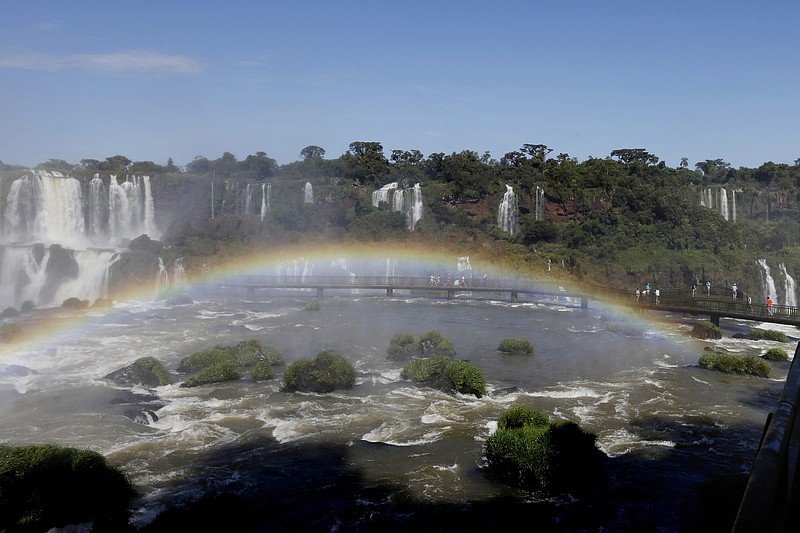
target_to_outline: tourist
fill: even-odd
[[[731,291],[732,289],[732,296],[734,300],[737,299],[737,295],[738,289],[736,284],[735,282],[732,286]]]
[[[657,306],[660,302],[660,291],[657,287],[655,290],[655,303]]]
[[[710,296],[711,282],[707,280],[706,282],[707,296]]]
[[[640,289],[637,287],[635,292],[637,304],[638,303],[640,302],[640,298],[641,294]]]
[[[770,296],[768,295],[766,300],[766,304],[767,312],[770,315],[774,314],[772,308],[773,302]]]
[[[693,299],[696,295],[697,284],[693,281],[691,288],[692,292],[692,297]]]
[[[648,282],[645,287],[645,289],[644,293],[646,297],[649,296],[650,292],[650,283]]]
[[[753,312],[754,312],[752,305],[752,299],[750,295],[748,295],[747,298],[747,303],[748,311],[752,313]]]

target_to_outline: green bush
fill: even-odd
[[[418,355],[418,347],[417,343],[412,335],[407,333],[398,333],[393,336],[387,350],[387,358],[394,360],[406,360]]]
[[[161,386],[168,385],[173,383],[173,377],[163,364],[153,357],[146,357],[140,358],[133,362],[134,367],[140,369],[143,374],[151,374],[157,382],[157,386]]]
[[[180,385],[183,387],[195,387],[215,383],[238,380],[240,376],[235,365],[231,361],[226,361],[211,365],[204,368],[196,375],[189,378],[185,382]]]
[[[401,373],[401,378],[406,379],[435,388],[449,392],[453,391],[464,394],[471,394],[481,398],[485,393],[485,377],[480,370],[466,362],[455,360],[443,355],[439,355],[428,358],[411,360],[405,366]]]
[[[421,336],[415,337],[407,333],[399,333],[394,335],[390,341],[387,351],[387,358],[393,360],[405,360],[415,357],[430,357],[439,355],[449,357],[454,357],[455,351],[452,342],[437,331],[429,331]]]
[[[272,365],[267,362],[258,362],[253,368],[251,372],[252,377],[256,381],[261,381],[271,379],[273,376]]]
[[[283,390],[290,392],[298,391],[305,392],[327,393],[337,389],[348,389],[354,386],[356,374],[354,366],[342,356],[328,351],[321,351],[313,359],[301,359],[289,365],[284,373],[283,380]]]
[[[789,342],[789,337],[780,331],[766,329],[754,328],[749,331],[748,338],[751,340],[764,340],[782,342]]]
[[[183,359],[178,369],[180,372],[199,373],[189,378],[182,386],[192,387],[210,383],[235,380],[240,377],[238,370],[245,368],[252,368],[251,374],[255,380],[269,379],[272,375],[272,371],[267,367],[283,364],[283,359],[281,354],[277,349],[261,345],[257,340],[249,340],[241,342],[234,346],[217,346],[197,352]]]
[[[763,357],[763,358],[767,360],[778,361],[786,361],[790,358],[787,352],[781,348],[772,348],[767,350]]]
[[[498,346],[498,350],[504,353],[511,354],[530,354],[533,352],[533,348],[531,344],[527,339],[515,338],[508,338],[502,340]]]
[[[311,300],[306,302],[305,306],[306,310],[311,311],[319,311],[321,307],[320,301],[317,299],[313,299]]]
[[[93,531],[128,531],[129,505],[136,494],[129,480],[117,469],[109,465],[104,457],[92,451],[45,444],[41,445],[15,446],[0,445],[0,531],[44,531],[69,525],[93,521]]]
[[[771,370],[769,363],[762,359],[751,355],[725,354],[716,352],[709,352],[702,355],[699,360],[699,366],[711,370],[719,371],[725,373],[751,375],[761,377],[769,377]]]
[[[543,413],[516,405],[504,413],[498,422],[498,429],[486,440],[486,455],[490,472],[509,484],[537,492],[551,493],[590,485],[600,480],[602,453],[595,447],[596,435],[586,432],[573,422],[552,422]]]

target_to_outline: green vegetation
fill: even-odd
[[[485,393],[485,378],[482,372],[472,365],[464,361],[456,360],[444,355],[436,355],[429,358],[419,359],[413,359],[406,364],[401,373],[401,379],[409,379],[417,383],[450,392],[457,392],[463,394],[471,394],[481,398]]]
[[[311,311],[319,311],[321,307],[320,301],[317,299],[313,299],[308,301],[307,301],[305,305],[306,310]]]
[[[89,300],[81,300],[75,297],[70,297],[62,302],[62,307],[68,309],[83,309],[89,307]]]
[[[321,351],[314,358],[298,360],[289,365],[283,375],[283,389],[288,392],[308,392],[327,393],[339,389],[348,389],[354,386],[356,374],[354,366],[341,355],[328,351]]]
[[[191,387],[219,382],[236,380],[240,378],[239,369],[251,369],[251,374],[255,380],[269,379],[273,373],[267,367],[284,364],[281,353],[274,348],[262,346],[257,340],[246,340],[234,346],[217,346],[197,352],[183,359],[178,369],[179,372],[194,373],[182,386]]]
[[[554,494],[562,490],[570,490],[591,485],[599,480],[601,472],[601,461],[603,454],[595,446],[596,436],[583,430],[575,422],[551,422],[546,415],[535,410],[515,405],[500,417],[497,431],[486,440],[486,455],[490,473],[507,483],[539,493]]]
[[[502,340],[498,346],[498,350],[507,354],[531,354],[533,350],[532,344],[527,339],[515,338],[508,338]]]
[[[691,336],[702,339],[722,339],[722,331],[720,327],[715,325],[709,321],[698,321],[695,325],[691,333]]]
[[[455,351],[452,342],[437,331],[429,331],[421,336],[415,337],[407,333],[398,333],[393,336],[387,349],[387,358],[393,360],[405,360],[415,357],[429,357],[441,355],[447,357],[454,357]]]
[[[772,348],[767,350],[763,357],[764,359],[774,361],[788,361],[789,357],[788,353],[784,349],[780,348]]]
[[[153,357],[144,357],[136,360],[133,364],[135,368],[139,369],[141,373],[146,375],[148,374],[153,376],[158,387],[159,386],[168,385],[173,383],[173,378],[169,371],[164,366],[162,363]]]
[[[128,505],[137,494],[128,479],[117,469],[109,465],[104,457],[92,451],[45,444],[41,445],[17,446],[0,445],[0,531],[37,532],[92,521],[94,531],[128,531]]]
[[[751,340],[764,340],[782,342],[789,342],[789,339],[787,335],[780,331],[767,329],[752,328],[747,336]]]
[[[762,359],[751,355],[726,354],[715,352],[709,352],[704,354],[700,357],[698,365],[704,368],[730,374],[742,374],[751,375],[759,377],[769,377],[771,370],[769,363]]]

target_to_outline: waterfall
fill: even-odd
[[[403,212],[406,216],[406,228],[413,231],[418,221],[422,218],[423,210],[423,203],[421,187],[418,182],[413,188],[405,189],[398,189],[398,183],[394,182],[385,185],[372,193],[372,205],[377,208],[383,202],[389,205],[392,212]]]
[[[545,194],[544,189],[537,186],[536,188],[535,209],[535,221],[544,221],[544,201],[545,203],[544,194]]]
[[[155,221],[155,204],[148,176],[131,176],[119,184],[116,174],[109,176],[107,184],[97,173],[84,185],[77,179],[54,172],[30,169],[10,183],[4,203],[0,249],[0,306],[16,306],[28,300],[39,306],[60,306],[65,299],[97,300],[108,296],[109,269],[120,257],[115,251],[97,251],[94,247],[115,248],[125,239],[135,238],[144,233],[155,239],[160,237]]]
[[[306,182],[303,189],[304,193],[304,203],[314,203],[313,190],[311,183],[310,182]]]
[[[185,272],[184,268],[182,264],[182,257],[178,257],[175,261],[173,265],[172,272],[172,284],[174,287],[178,287],[182,286],[185,282]]]
[[[419,183],[416,183],[411,192],[411,198],[410,207],[408,213],[408,229],[412,231],[414,230],[417,222],[422,218],[423,208],[422,191]]]
[[[763,299],[765,300],[768,295],[773,299],[773,302],[777,303],[778,297],[776,287],[773,277],[772,278],[770,268],[767,264],[766,260],[762,259],[758,259],[757,262],[761,266],[763,273]]]
[[[260,212],[260,220],[263,221],[266,215],[268,208],[269,203],[268,200],[267,191],[272,189],[270,184],[270,189],[266,189],[266,184],[262,183],[261,187],[262,189],[262,200]]]
[[[735,190],[731,190],[731,201],[732,199],[731,208],[731,219],[734,223],[736,220],[736,194]]]
[[[104,208],[108,206],[104,203],[105,195],[105,185],[97,173],[90,182],[89,195],[89,233],[92,238],[97,240],[103,235],[104,231],[103,224],[107,217],[107,212]]]
[[[214,184],[212,180],[211,185],[211,217],[212,221],[215,217],[214,206]]]
[[[379,207],[380,203],[384,202],[392,206],[393,211],[398,211],[402,210],[402,206],[397,210],[396,205],[391,202],[393,195],[396,199],[397,195],[396,192],[398,188],[398,184],[394,182],[385,185],[372,193],[372,205],[375,207]],[[402,203],[402,194],[400,197]]]
[[[779,268],[784,279],[785,295],[785,304],[789,306],[797,306],[797,289],[795,281],[788,272],[784,263],[780,263]]]
[[[720,188],[720,212],[726,221],[729,220],[728,199],[727,194],[727,190],[724,188]]]
[[[243,215],[248,215],[253,213],[252,199],[252,195],[253,189],[252,184],[248,183],[246,186],[245,197],[244,211]]]
[[[498,226],[504,231],[513,236],[517,232],[518,226],[518,207],[517,198],[511,186],[506,184],[506,191],[499,207],[498,216]]]
[[[156,275],[156,279],[155,294],[154,298],[159,296],[161,293],[167,289],[169,284],[168,273],[161,257],[158,257],[158,271]]]

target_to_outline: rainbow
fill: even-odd
[[[474,253],[409,243],[397,243],[392,245],[382,244],[310,244],[255,251],[235,256],[208,258],[184,261],[186,280],[181,287],[170,287],[160,293],[159,298],[169,298],[183,292],[211,288],[243,275],[274,275],[280,267],[293,262],[301,262],[319,267],[329,266],[335,261],[346,262],[347,266],[355,270],[364,265],[376,268],[389,262],[401,270],[412,271],[420,275],[457,273],[458,259],[469,256],[474,277],[482,277],[485,273],[493,279],[524,279],[535,285],[555,289],[563,287],[569,290],[571,285],[568,274],[562,271],[560,266],[553,265],[549,271],[546,259],[532,254],[522,259],[522,263],[494,262],[484,250],[478,250]],[[95,327],[102,321],[113,320],[115,306],[102,309],[69,310],[60,308],[35,311],[31,316],[21,315],[18,322],[22,331],[10,341],[0,345],[0,363],[11,354],[36,348],[40,344],[57,342],[61,337],[78,335],[87,328]],[[130,285],[110,296],[116,302],[152,302],[155,297],[155,282]],[[618,309],[632,320],[645,320],[645,316],[635,313],[624,307]]]

